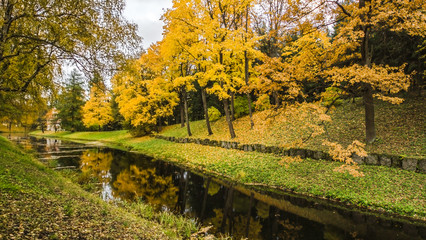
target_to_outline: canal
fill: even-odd
[[[59,169],[74,168],[79,172],[79,181],[83,182],[95,180],[97,188],[95,192],[106,201],[121,200],[126,201],[142,201],[150,204],[160,211],[170,211],[177,214],[182,214],[199,222],[204,226],[212,226],[209,232],[218,236],[222,233],[230,234],[236,239],[244,238],[253,239],[391,239],[426,239],[426,227],[424,222],[415,223],[402,219],[387,217],[359,211],[343,205],[323,200],[308,198],[287,193],[273,193],[256,190],[196,173],[162,160],[156,160],[143,154],[115,149],[87,143],[77,143],[57,139],[11,136],[7,137],[24,147],[36,151],[40,161],[51,167]]]

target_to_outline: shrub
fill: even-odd
[[[129,133],[134,137],[139,137],[144,136],[149,134],[153,131],[154,127],[153,125],[145,124],[140,126],[134,127],[133,126],[130,130],[129,128]]]
[[[247,97],[243,96],[237,96],[234,100],[234,117],[237,118],[244,116],[249,114],[249,110]]]
[[[220,120],[221,115],[220,111],[216,108],[215,107],[212,107],[208,108],[208,110],[209,120],[213,122],[218,120],[219,118]]]

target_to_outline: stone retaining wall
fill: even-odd
[[[270,153],[281,156],[299,156],[302,158],[309,158],[317,160],[321,159],[326,160],[332,160],[330,155],[322,151],[294,148],[286,149],[281,147],[271,146],[267,146],[260,144],[241,144],[237,142],[227,141],[220,141],[208,139],[186,138],[169,137],[160,135],[153,136],[156,138],[178,143],[193,143],[202,145],[219,147],[229,149],[236,149],[249,152],[253,151],[265,153]],[[389,155],[385,154],[376,154],[372,153],[366,157],[362,157],[355,155],[353,156],[353,160],[359,164],[373,165],[400,168],[406,170],[426,173],[426,158],[406,158],[402,156]]]

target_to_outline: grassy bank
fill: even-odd
[[[53,134],[49,136],[59,136],[66,139],[77,139],[98,140],[123,145],[157,158],[166,159],[211,174],[220,176],[249,185],[266,186],[293,191],[297,193],[324,198],[328,198],[370,209],[407,216],[418,219],[426,220],[426,197],[424,186],[426,175],[393,168],[374,166],[360,166],[360,170],[364,173],[365,177],[354,177],[348,174],[333,171],[341,163],[325,161],[319,161],[307,159],[299,162],[285,162],[282,158],[269,154],[231,150],[194,144],[180,144],[147,137],[133,138],[123,130],[114,132],[89,132]]]
[[[299,141],[303,133],[300,128],[310,123],[310,113],[305,118],[290,114],[290,118],[297,118],[296,126],[289,123],[279,123],[274,121],[267,125],[268,118],[259,113],[255,113],[253,117],[255,127],[251,130],[248,116],[236,119],[233,124],[237,137],[231,141],[253,144],[257,143],[267,145],[287,147],[293,143],[298,143],[298,147],[308,148],[314,150],[328,150],[322,144],[325,140],[338,143],[346,147],[355,140],[364,142],[365,136],[364,107],[361,99],[356,99],[354,104],[351,99],[343,101],[329,112],[332,121],[325,123],[325,134],[310,138],[301,145]],[[371,153],[382,153],[418,157],[426,155],[426,113],[425,96],[407,98],[401,105],[395,105],[375,99],[375,119],[377,139],[373,144],[367,146],[366,150]],[[191,122],[192,138],[207,138],[217,140],[231,140],[225,119],[221,118],[215,122],[211,122],[213,134],[209,137],[204,120]],[[188,137],[186,128],[182,128],[178,125],[165,127],[161,134],[176,137]]]
[[[192,221],[166,213],[155,213],[151,207],[142,203],[127,204],[119,202],[115,204],[104,202],[98,197],[83,190],[77,185],[33,159],[33,157],[15,146],[0,135],[0,239],[176,239],[189,238],[191,234],[197,231],[197,226]]]

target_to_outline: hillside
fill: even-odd
[[[351,99],[344,101],[328,113],[333,121],[325,123],[325,133],[319,136],[313,137],[301,144],[301,136],[306,135],[301,128],[311,121],[309,113],[303,118],[289,114],[301,121],[290,121],[282,123],[273,122],[267,123],[267,119],[262,112],[255,113],[253,117],[255,124],[254,130],[250,130],[249,116],[245,116],[234,121],[234,126],[237,137],[232,140],[242,143],[257,143],[266,145],[285,146],[291,146],[295,144],[299,147],[309,148],[315,150],[327,150],[322,144],[324,140],[336,142],[346,146],[355,140],[363,142],[365,137],[364,112],[362,99],[356,99],[354,104]],[[376,122],[377,140],[365,148],[369,152],[411,156],[426,156],[426,131],[425,127],[426,115],[425,96],[407,98],[401,105],[393,105],[376,99]],[[194,138],[207,138],[217,140],[230,140],[225,118],[223,117],[212,124],[213,135],[208,136],[204,120],[191,122],[191,130]],[[186,128],[181,128],[178,124],[164,128],[160,134],[167,136],[182,137],[188,137]]]

